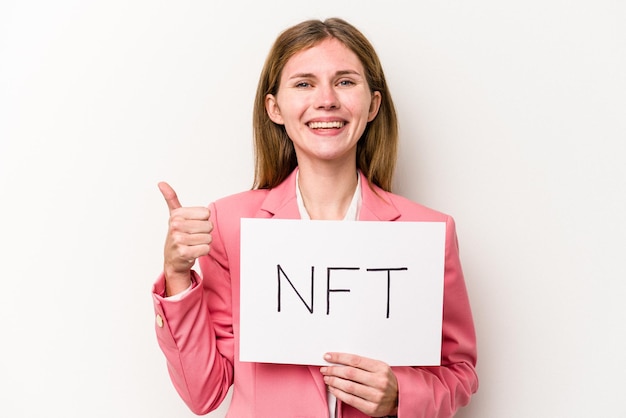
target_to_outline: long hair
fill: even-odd
[[[297,53],[314,46],[329,38],[335,38],[356,54],[364,67],[366,80],[371,92],[379,91],[381,95],[381,102],[378,114],[367,126],[357,145],[357,168],[362,171],[370,183],[390,192],[397,155],[398,129],[395,108],[388,88],[380,61],[372,45],[360,31],[350,24],[340,18],[330,18],[324,21],[318,20],[308,20],[287,29],[278,36],[268,55],[261,73],[254,102],[253,119],[255,165],[255,175],[253,188],[262,189],[273,188],[282,182],[297,167],[297,159],[293,144],[287,134],[284,126],[272,122],[266,111],[265,100],[268,94],[277,95],[281,74],[288,60]]]

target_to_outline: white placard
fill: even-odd
[[[324,365],[323,354],[329,351],[346,352],[380,360],[395,366],[423,366],[440,364],[445,244],[445,222],[386,222],[314,221],[271,219],[241,219],[240,337],[240,361]]]

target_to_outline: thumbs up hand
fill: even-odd
[[[168,230],[164,250],[164,270],[166,281],[166,295],[170,296],[178,293],[188,288],[191,283],[191,276],[190,272],[197,258],[209,254],[210,244],[212,240],[211,233],[213,226],[209,220],[210,210],[206,207],[182,207],[175,192],[171,186],[164,182],[160,182],[158,186],[167,204],[170,216]]]

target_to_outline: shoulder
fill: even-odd
[[[256,214],[268,195],[269,189],[256,189],[254,190],[249,190],[224,197],[217,200],[211,204],[212,209],[217,212],[223,217],[224,216],[233,217],[238,219],[242,217],[252,217]]]
[[[214,251],[220,244],[234,251],[238,248],[238,243],[240,232],[240,223],[242,218],[254,218],[266,198],[268,190],[249,190],[221,198],[213,202],[209,205],[210,211],[210,219],[213,224],[213,247]]]
[[[454,249],[458,249],[458,244],[456,228],[456,223],[453,217],[450,215],[426,206],[399,195],[387,192],[385,192],[385,197],[391,204],[395,206],[400,214],[396,221],[413,222],[440,222],[445,224],[446,236],[446,246]]]
[[[363,194],[363,205],[383,219],[402,221],[418,221],[447,222],[452,219],[449,215],[420,203],[416,202],[398,194],[386,191],[376,186],[372,186],[371,188],[369,184],[364,187]]]
[[[419,203],[411,200],[403,196],[388,192],[386,192],[386,198],[397,208],[401,215],[398,220],[411,221],[446,221],[451,217],[447,214]]]

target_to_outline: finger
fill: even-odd
[[[329,387],[330,393],[334,395],[337,399],[345,404],[349,405],[365,414],[366,416],[379,417],[385,417],[396,413],[397,409],[392,405],[386,404],[381,404],[341,390],[333,387]]]
[[[374,403],[363,397],[355,394],[348,391],[345,391],[337,387],[329,386],[329,390],[336,398],[342,402],[351,406],[365,413],[369,416],[371,416],[376,407]]]
[[[186,247],[181,257],[186,260],[192,265],[196,259],[209,254],[210,250],[210,244],[199,244]]]
[[[353,376],[349,377],[339,377],[339,375],[325,375],[323,378],[325,384],[330,388],[334,388],[358,397],[365,399],[370,399],[374,397],[377,391],[377,389],[367,385],[366,380],[361,380],[362,376],[358,377]]]
[[[207,255],[210,250],[210,244],[202,243],[203,244],[191,245],[187,245],[179,247],[170,251],[166,250],[165,263],[174,267],[174,270],[179,271],[182,269],[186,269],[191,268],[197,258]]]
[[[193,246],[207,246],[212,243],[212,236],[209,234],[192,234],[188,236],[188,245]],[[206,253],[208,253],[208,247],[206,247]],[[205,255],[207,254],[203,254],[201,255]]]
[[[327,362],[337,364],[354,367],[360,369],[372,372],[377,370],[383,363],[379,361],[356,355],[347,353],[331,352],[325,354],[324,358]]]
[[[168,183],[164,182],[159,182],[158,187],[162,194],[168,206],[170,213],[175,209],[181,208],[181,205],[176,194],[174,190]]]
[[[185,219],[177,217],[170,218],[170,229],[174,232],[180,232],[188,234],[207,234],[211,232],[213,228],[211,221],[203,220]]]
[[[335,366],[329,367],[322,371],[324,383],[330,388],[334,388],[343,392],[365,399],[371,400],[376,398],[376,395],[379,390],[378,385],[380,384],[376,375],[359,369],[348,366]]]
[[[397,380],[391,381],[384,376],[370,373],[348,366],[334,366],[331,368],[338,373],[334,374],[324,373],[324,382],[328,387],[329,391],[338,399],[360,410],[369,416],[386,416],[397,407]]]
[[[205,233],[197,233],[189,234],[184,233],[180,234],[173,234],[171,240],[172,244],[178,246],[178,247],[187,246],[207,245],[212,243],[212,238],[211,234]]]
[[[170,213],[172,221],[183,222],[192,221],[196,221],[208,223],[210,216],[210,209],[207,207],[183,207],[181,208],[175,209]]]

